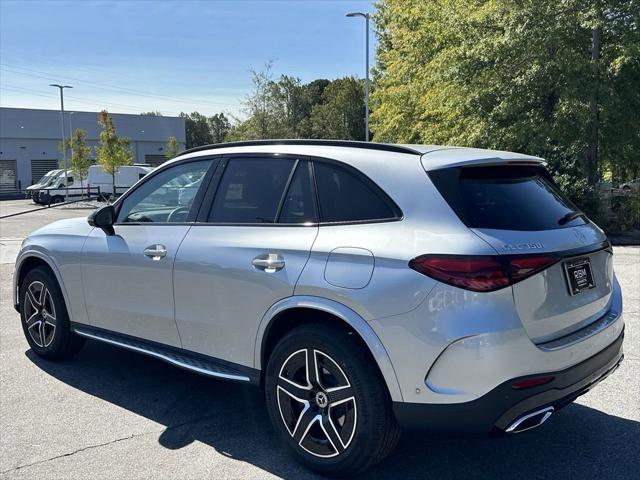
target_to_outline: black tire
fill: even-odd
[[[63,203],[64,201],[64,197],[62,196],[57,195],[53,197],[52,196],[50,204],[54,204]]]
[[[373,361],[352,333],[329,326],[310,324],[293,329],[277,344],[268,362],[265,383],[267,408],[273,425],[296,459],[311,469],[327,475],[341,476],[358,474],[381,460],[393,450],[400,436],[400,431],[392,411],[391,402],[386,386]],[[319,367],[320,374],[305,375],[307,365]],[[291,394],[305,401],[307,405],[293,398]]]
[[[21,283],[19,292],[21,321],[25,336],[31,348],[38,356],[53,360],[60,360],[69,358],[78,353],[85,343],[85,339],[76,335],[71,332],[68,314],[59,285],[50,270],[44,267],[36,267],[28,272]]]

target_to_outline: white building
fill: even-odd
[[[24,109],[19,108],[0,108],[0,191],[23,189],[39,180],[47,171],[61,167],[63,155],[59,148],[62,132],[60,112],[56,110]],[[118,136],[130,138],[135,163],[146,163],[155,166],[165,161],[164,151],[169,137],[174,135],[183,150],[185,145],[185,120],[179,117],[149,116],[129,114],[111,114]],[[97,122],[98,112],[65,112],[64,117],[65,137],[77,128],[85,130],[87,134],[87,144],[92,148],[92,157],[95,158],[95,148],[98,144],[100,128]]]

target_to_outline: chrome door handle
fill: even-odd
[[[256,257],[252,260],[252,265],[256,268],[264,271],[268,273],[272,273],[279,270],[283,269],[285,267],[285,263],[284,259],[281,255],[272,253],[266,253],[260,255]]]
[[[166,246],[159,244],[149,245],[143,252],[145,256],[150,257],[152,260],[157,261],[165,257],[167,253]]]

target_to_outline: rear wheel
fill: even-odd
[[[383,380],[354,336],[347,332],[322,325],[306,325],[291,332],[278,343],[268,363],[265,388],[269,413],[274,426],[299,461],[311,468],[326,474],[343,475],[359,473],[384,458],[393,448],[397,442],[400,432],[391,410],[391,402]]]
[[[60,288],[56,280],[48,269],[43,267],[37,267],[27,273],[20,286],[20,304],[21,322],[25,336],[32,350],[39,356],[50,359],[64,359],[76,354],[84,344],[84,339],[72,333],[70,329],[69,319]]]

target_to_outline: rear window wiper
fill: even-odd
[[[564,225],[577,218],[583,216],[585,216],[584,212],[576,210],[577,211],[571,211],[566,214],[558,220],[558,224],[560,225]]]

